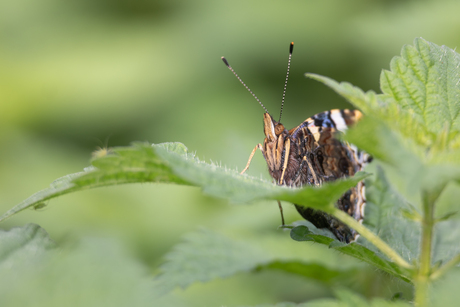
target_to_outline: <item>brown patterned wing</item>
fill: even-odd
[[[291,140],[297,143],[299,157],[303,160],[301,176],[297,177],[293,185],[300,186],[307,184],[320,185],[325,182],[352,176],[363,168],[369,159],[367,154],[359,150],[353,145],[338,140],[338,135],[356,122],[362,115],[359,111],[343,110],[332,110],[321,113],[309,118],[296,128],[290,130]],[[299,213],[317,227],[330,229],[340,241],[353,242],[357,237],[357,233],[333,217],[321,211],[303,207],[296,206]],[[360,182],[357,186],[347,191],[337,202],[337,207],[361,222],[364,216],[364,208],[366,201],[364,191],[364,183]]]

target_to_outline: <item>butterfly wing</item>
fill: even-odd
[[[363,168],[370,158],[367,154],[357,149],[354,145],[343,142],[338,139],[339,134],[358,121],[362,114],[356,110],[332,110],[317,114],[309,118],[297,127],[289,131],[292,141],[297,143],[299,159],[303,161],[299,175],[292,180],[291,184],[297,186],[308,184],[320,185],[325,182],[352,176]],[[357,233],[333,217],[321,211],[296,205],[297,209],[302,216],[319,228],[329,228],[339,240],[347,242],[354,241],[357,237]],[[364,208],[366,201],[364,193],[364,183],[360,182],[357,186],[347,191],[337,202],[338,208],[346,212],[357,220],[361,222],[364,216]]]

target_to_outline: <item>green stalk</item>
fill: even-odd
[[[434,203],[438,195],[433,195],[423,191],[423,209],[424,213],[422,221],[422,232],[420,256],[420,265],[417,274],[414,279],[414,302],[416,307],[423,307],[428,305],[428,286],[430,282],[432,242],[434,221]]]
[[[393,249],[386,243],[380,238],[367,228],[343,211],[335,207],[332,214],[350,227],[357,231],[359,234],[365,238],[375,246],[384,254],[395,263],[401,267],[408,269],[414,268],[405,260]]]

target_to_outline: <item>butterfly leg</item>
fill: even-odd
[[[278,199],[278,202],[277,200],[278,204],[280,211],[282,223],[281,227],[284,227],[285,225],[283,210],[282,206],[280,201]]]
[[[252,151],[249,157],[249,159],[246,166],[240,174],[244,174],[249,167],[252,159],[257,149],[260,149],[262,153],[263,154],[264,154],[262,145],[259,142],[259,144],[255,146],[255,147]]]

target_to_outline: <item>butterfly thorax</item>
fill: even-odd
[[[282,185],[299,186],[299,184],[296,184],[294,179],[301,179],[305,180],[306,172],[299,172],[299,167],[300,165],[298,143],[292,137],[288,130],[285,129],[284,125],[275,121],[268,113],[264,113],[264,132],[266,137],[264,141],[263,150],[264,156],[266,160],[271,177],[275,179],[278,184]]]

